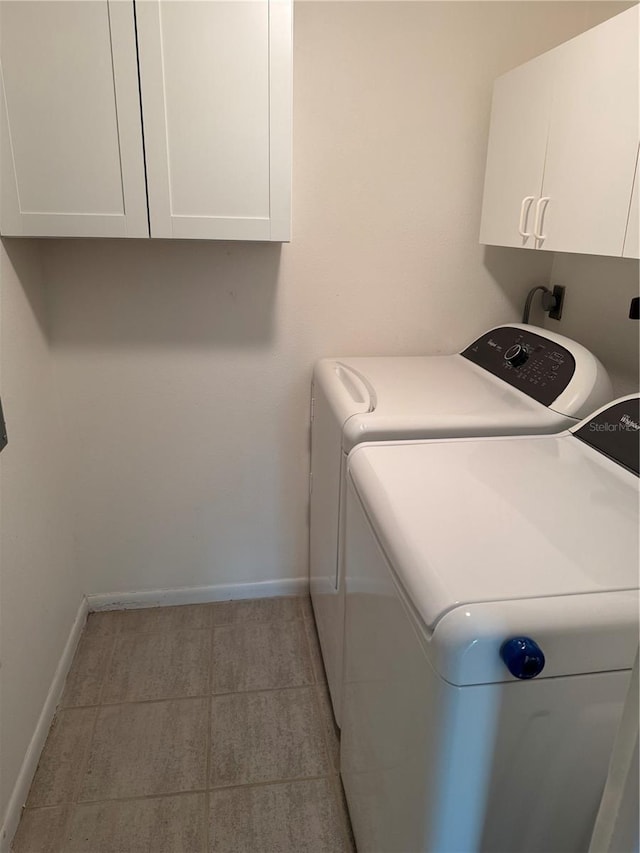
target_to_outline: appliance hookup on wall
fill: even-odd
[[[556,320],[560,320],[562,315],[563,301],[564,303],[565,286],[559,285],[554,285],[551,295],[553,303],[549,310],[549,318]],[[544,295],[543,297],[543,307],[547,310],[546,306],[544,304]]]
[[[543,285],[539,285],[532,288],[529,292],[527,296],[524,309],[522,322],[528,325],[531,306],[533,298],[537,291],[541,291],[542,295],[541,302],[543,310],[548,313],[550,318],[560,321],[562,314],[562,309],[564,298],[565,287],[560,285],[554,285],[553,291]]]

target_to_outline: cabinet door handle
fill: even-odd
[[[550,197],[541,197],[538,201],[536,207],[534,230],[534,237],[539,241],[543,241],[546,239],[546,235],[540,233],[540,230],[546,206],[550,200]]]
[[[531,237],[531,232],[527,232],[525,229],[526,223],[532,202],[533,202],[534,198],[533,196],[528,196],[522,199],[520,214],[519,225],[518,229],[521,236],[525,238]]]

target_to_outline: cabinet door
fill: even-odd
[[[622,256],[638,143],[638,7],[634,7],[561,46],[556,52],[558,57],[543,189],[543,195],[549,199],[541,229],[546,236],[541,247],[554,251]]]
[[[1,118],[1,161],[0,230],[3,235],[32,236],[148,236],[148,226],[134,24],[132,4],[118,0],[20,2],[16,0],[3,0],[0,4]]]
[[[640,148],[639,148],[632,195],[627,225],[623,253],[623,257],[634,258],[640,258],[640,195],[639,191],[640,171]]]
[[[151,232],[152,237],[235,239],[280,241],[289,239],[290,201],[291,71],[291,0],[136,0],[136,10]]]
[[[533,229],[535,210],[542,184],[550,111],[555,51],[550,51],[496,79],[494,86],[483,201],[480,243],[506,246],[535,248]],[[529,236],[520,234],[520,224],[523,232]]]

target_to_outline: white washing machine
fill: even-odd
[[[341,772],[359,853],[570,853],[587,850],[638,645],[638,476],[639,400],[637,396],[612,403],[581,424],[558,435],[362,444],[349,456],[345,540],[346,599],[345,650]]]
[[[613,397],[610,381],[600,362],[584,347],[560,335],[526,325],[504,325],[485,333],[460,354],[424,357],[381,357],[320,360],[315,366],[312,391],[310,586],[319,637],[336,720],[340,725],[344,611],[344,593],[339,560],[345,460],[349,450],[362,441],[558,432],[579,420]]]

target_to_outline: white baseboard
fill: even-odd
[[[34,732],[27,750],[0,829],[0,853],[8,853],[20,819],[23,806],[26,801],[35,771],[64,687],[66,677],[72,662],[88,612],[87,599],[83,597],[55,672]]]
[[[304,595],[308,593],[309,583],[307,578],[296,578],[234,584],[223,584],[206,586],[92,594],[87,595],[88,607],[90,611],[142,608],[148,607],[206,603],[236,599],[245,599],[292,595]]]

